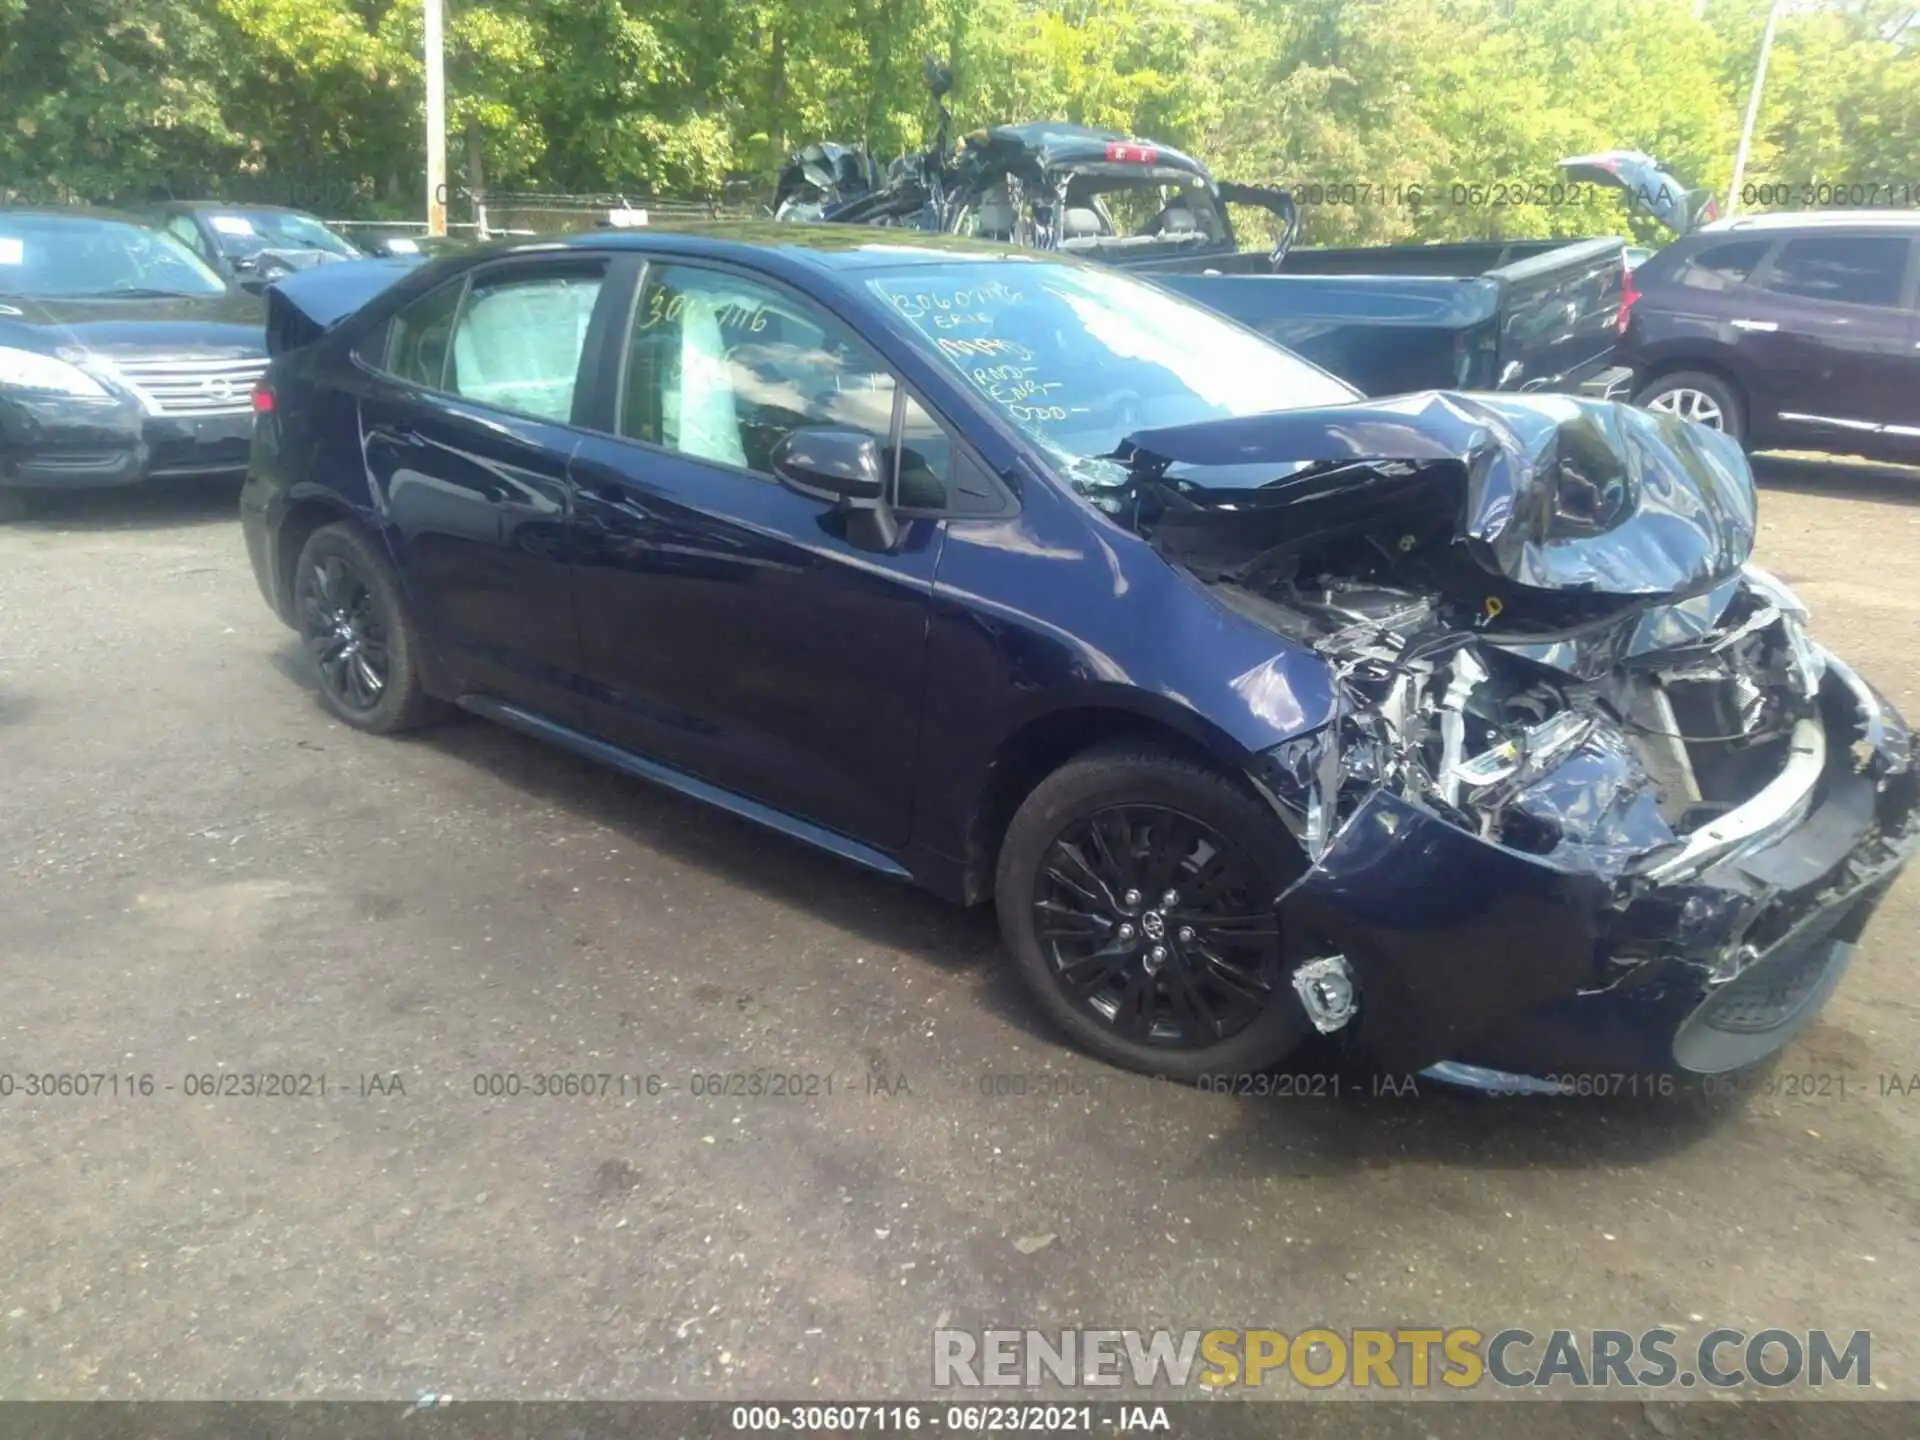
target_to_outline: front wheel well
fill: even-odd
[[[1001,845],[1015,813],[1039,784],[1067,762],[1093,748],[1122,744],[1149,745],[1217,769],[1238,783],[1246,783],[1195,738],[1172,726],[1129,711],[1095,707],[1058,711],[1031,721],[1004,740],[987,766],[986,779],[969,828],[964,903],[975,904],[991,900]]]

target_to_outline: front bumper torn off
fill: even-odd
[[[1308,850],[1309,868],[1279,900],[1290,966],[1337,956],[1355,991],[1342,1028],[1370,1060],[1396,1072],[1427,1070],[1462,1083],[1604,1071],[1721,1073],[1757,1062],[1784,1045],[1825,1004],[1885,887],[1920,840],[1910,737],[1898,714],[1842,661],[1805,641],[1796,615],[1773,614],[1809,660],[1810,707],[1779,745],[1779,767],[1743,801],[1679,836],[1661,820],[1654,798],[1661,788],[1632,737],[1596,721],[1556,748],[1506,797],[1507,814],[1553,818],[1559,843],[1504,843],[1472,809],[1390,772],[1360,726],[1337,724],[1269,755],[1255,777]]]

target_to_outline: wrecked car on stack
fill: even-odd
[[[1135,277],[1068,257],[886,230],[775,225],[600,233],[462,252],[401,276],[379,266],[332,266],[280,282],[241,518],[264,596],[307,643],[327,707],[376,734],[421,725],[452,703],[964,903],[994,901],[1011,958],[1042,1009],[1075,1041],[1118,1065],[1193,1081],[1271,1066],[1320,1037],[1373,1065],[1495,1087],[1595,1074],[1726,1074],[1767,1060],[1821,1008],[1916,835],[1911,737],[1886,700],[1809,632],[1806,607],[1753,561],[1757,497],[1739,446],[1679,417],[1568,396],[1429,392],[1372,400],[1257,334]]]

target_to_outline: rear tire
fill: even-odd
[[[1719,376],[1708,372],[1676,371],[1661,376],[1636,394],[1632,402],[1639,407],[1676,414],[1727,434],[1733,439],[1744,444],[1747,432],[1747,419],[1743,400],[1734,386]]]
[[[319,527],[305,542],[296,565],[293,590],[295,626],[318,672],[320,699],[334,715],[353,728],[376,734],[390,734],[420,727],[440,717],[444,708],[425,691],[422,673],[422,641],[390,564],[359,529],[338,521]]]
[[[1190,1082],[1262,1070],[1280,1061],[1314,1033],[1288,980],[1274,899],[1303,871],[1305,858],[1272,811],[1221,773],[1162,749],[1133,744],[1098,748],[1068,762],[1038,785],[1015,814],[1002,845],[996,874],[996,903],[1004,939],[1024,983],[1047,1016],[1081,1047],[1109,1062],[1136,1071]]]

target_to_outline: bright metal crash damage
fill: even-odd
[[[1561,947],[1571,994],[1633,983],[1662,962],[1688,965],[1706,990],[1724,986],[1777,949],[1794,925],[1889,874],[1910,846],[1910,740],[1897,718],[1851,670],[1808,639],[1805,610],[1785,586],[1750,564],[1756,504],[1746,458],[1726,437],[1668,416],[1566,397],[1428,394],[1141,433],[1120,453],[1130,485],[1100,498],[1239,611],[1319,653],[1336,677],[1336,718],[1270,754],[1256,779],[1300,841],[1310,865],[1288,893],[1338,888],[1400,834],[1436,821],[1595,897],[1596,930]],[[1336,942],[1293,972],[1306,1016],[1324,1033],[1344,1028],[1363,1009],[1364,965]],[[1821,805],[1828,842],[1776,847]],[[1443,1024],[1421,1034],[1429,1050],[1451,1032]],[[1889,785],[1904,787],[1898,807],[1877,803]],[[1898,810],[1899,834],[1875,817]]]

